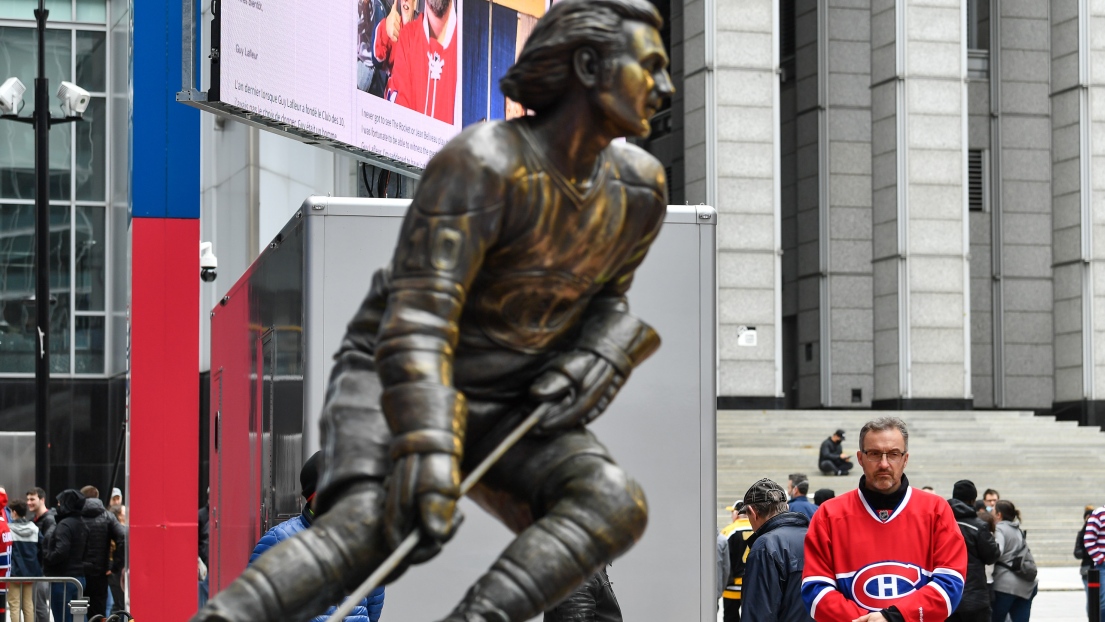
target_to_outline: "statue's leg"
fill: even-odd
[[[447,620],[451,622],[520,622],[541,614],[572,593],[575,588],[611,560],[626,552],[642,535],[647,521],[647,507],[642,490],[610,458],[590,433],[581,429],[548,441],[524,439],[514,451],[509,452],[475,493],[475,501],[504,518],[520,516],[516,508],[505,507],[503,492],[530,508],[537,520],[523,529],[487,572],[476,583]]]
[[[266,552],[229,586],[209,601],[205,608],[194,617],[192,622],[277,622],[309,620],[340,600],[378,567],[390,552],[383,538],[382,521],[385,492],[382,482],[390,466],[386,456],[391,437],[379,408],[379,383],[370,357],[359,352],[346,352],[340,357],[332,375],[322,418],[322,473],[314,506],[320,514],[311,527]]]

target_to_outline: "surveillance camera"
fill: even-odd
[[[200,255],[201,279],[205,282],[211,282],[216,279],[217,259],[213,252],[213,244],[210,242],[200,242]]]
[[[62,110],[65,116],[82,116],[89,104],[90,98],[89,92],[70,82],[66,81],[62,81],[57,92],[57,97],[60,101]]]
[[[24,84],[16,77],[9,78],[0,85],[0,114],[17,114],[21,105],[26,88]]]

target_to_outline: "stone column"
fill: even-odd
[[[1055,415],[1093,425],[1105,425],[1105,347],[1105,300],[1105,204],[1105,141],[1100,138],[1105,131],[1105,65],[1090,61],[1105,52],[1105,27],[1101,26],[1105,8],[1085,0],[1052,0],[1051,5],[1051,69],[1053,240],[1055,343]]]
[[[779,334],[780,296],[778,145],[777,9],[775,0],[695,0],[684,3],[685,115],[686,201],[713,205],[718,211],[720,408],[773,408],[781,405],[781,343]]]
[[[970,369],[969,275],[966,209],[966,53],[964,0],[873,0],[871,8],[871,66],[875,391],[874,408],[969,408],[971,404]]]
[[[992,263],[993,408],[1050,409],[1054,394],[1052,287],[1051,208],[1049,61],[1048,5],[1043,2],[1003,2],[992,0],[990,18],[991,205]],[[976,403],[985,403],[976,394]]]

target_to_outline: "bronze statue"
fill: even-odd
[[[193,621],[305,620],[338,601],[371,573],[406,535],[417,528],[423,536],[408,563],[427,561],[453,535],[460,518],[456,510],[459,481],[540,402],[555,402],[548,416],[491,468],[470,495],[518,535],[446,620],[454,622],[525,621],[552,607],[639,539],[648,520],[644,495],[585,426],[610,404],[632,370],[660,345],[654,330],[627,312],[626,292],[666,213],[666,184],[661,164],[638,147],[612,142],[619,136],[648,134],[650,118],[673,89],[659,32],[661,17],[647,0],[561,0],[537,23],[518,60],[501,82],[503,93],[536,113],[516,120],[478,124],[465,130],[429,162],[408,212],[391,265],[375,274],[366,299],[348,327],[330,382],[321,423],[324,466],[314,507],[320,516],[312,527],[269,551],[194,617]]]

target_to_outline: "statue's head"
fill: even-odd
[[[616,134],[642,136],[650,132],[649,119],[674,90],[667,68],[668,60],[658,31],[663,22],[660,15],[647,0],[562,0],[553,5],[533,30],[517,60],[500,82],[503,93],[539,115],[554,109],[573,88],[586,90],[594,114],[602,115]]]

